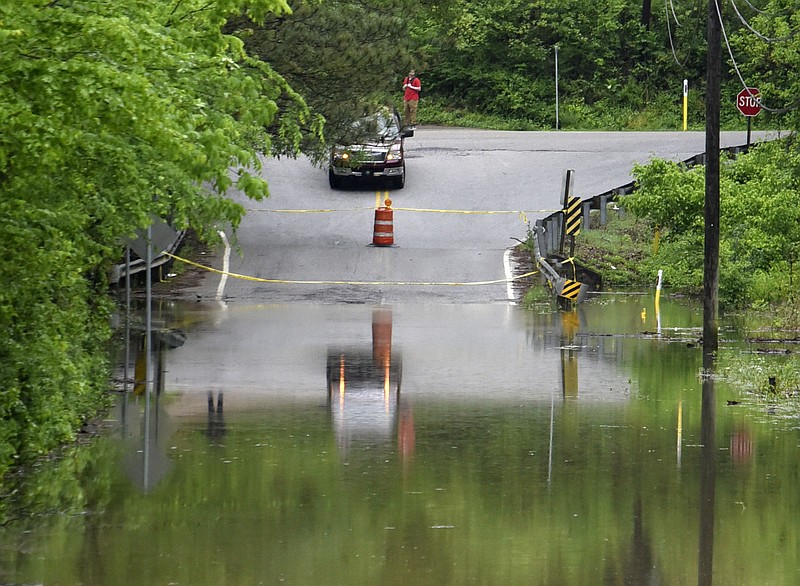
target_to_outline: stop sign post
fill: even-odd
[[[736,97],[736,106],[740,113],[746,117],[748,122],[747,133],[747,145],[749,149],[751,134],[752,118],[760,113],[762,108],[760,101],[760,93],[758,88],[747,88],[740,91]]]

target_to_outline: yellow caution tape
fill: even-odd
[[[512,214],[518,214],[525,221],[527,221],[527,214],[534,213],[549,213],[561,211],[553,209],[527,210],[462,210],[392,207],[391,210],[414,212],[452,214],[479,215]],[[261,209],[249,208],[245,211],[252,212],[289,213],[303,214],[304,213],[323,213],[346,212],[374,210],[374,208],[360,207],[355,208],[339,209]]]
[[[574,257],[570,257],[561,262],[563,263],[569,263],[572,265],[573,271],[573,279],[577,281],[577,271],[576,266],[574,261],[575,259]]]
[[[412,208],[400,207],[393,207],[394,210],[398,210],[416,212],[442,213],[486,215],[501,214],[516,214],[535,213],[556,212],[560,210],[527,210],[523,211],[517,210],[463,210],[441,209]]]
[[[337,209],[264,209],[246,208],[246,212],[259,212],[282,213],[294,213],[298,214],[307,213],[327,213],[340,212],[363,211],[372,210],[375,208],[367,207],[358,207],[360,208]]]
[[[529,277],[538,273],[538,270],[522,274],[509,279],[505,279],[471,282],[411,282],[369,281],[302,280],[267,279],[227,272],[203,265],[164,251],[164,255],[207,271],[231,277],[255,282],[279,284],[302,284],[325,285],[384,285],[421,286],[467,286],[496,284],[514,281]]]

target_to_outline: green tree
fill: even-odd
[[[413,64],[407,16],[416,8],[416,1],[384,0],[292,0],[290,13],[272,14],[259,25],[246,18],[235,19],[226,27],[227,31],[243,40],[249,53],[266,61],[302,95],[313,110],[325,117],[325,136],[335,143],[356,118],[375,110],[377,105],[401,99],[400,83],[405,73]],[[324,151],[305,150],[311,154],[324,155]]]
[[[740,15],[746,26],[741,26],[735,34],[731,34],[731,46],[733,55],[736,60],[736,68],[731,71],[735,74],[737,93],[745,85],[759,88],[765,109],[762,117],[779,120],[783,128],[796,129],[800,123],[800,102],[797,97],[800,93],[800,76],[797,71],[800,66],[800,17],[796,3],[790,0],[771,0],[766,6],[757,11],[751,7],[743,6]]]
[[[642,5],[618,0],[587,2],[579,0],[560,0],[554,4],[545,2],[452,0],[446,3],[425,3],[427,9],[419,13],[413,31],[419,44],[429,55],[429,89],[452,104],[477,109],[486,113],[531,120],[545,126],[552,125],[552,113],[543,111],[540,104],[553,102],[555,90],[554,70],[555,46],[559,47],[559,88],[564,102],[587,106],[608,100],[632,108],[642,108],[649,96],[674,84],[673,79],[685,77],[668,50],[667,32],[661,13],[654,14],[652,31],[642,21]]]
[[[800,254],[800,153],[794,140],[763,143],[735,160],[727,160],[721,167],[720,300],[729,306],[755,305],[797,298],[797,281],[793,274]],[[625,209],[663,229],[662,245],[657,255],[644,264],[653,276],[659,268],[666,269],[667,284],[677,290],[692,293],[702,292],[704,167],[697,167],[687,170],[680,164],[655,159],[650,164],[634,168],[638,189],[624,200]]]
[[[266,63],[248,56],[240,40],[221,31],[226,21],[244,11],[254,22],[289,9],[281,0],[224,1],[180,0],[158,3],[135,0],[0,0],[0,157],[0,232],[4,253],[0,260],[0,407],[0,476],[12,462],[29,460],[65,440],[94,408],[106,384],[107,372],[100,357],[108,335],[105,268],[118,254],[119,239],[148,224],[152,216],[170,217],[177,226],[208,230],[216,220],[237,224],[243,210],[223,195],[233,185],[255,199],[267,195],[267,183],[253,172],[261,167],[260,153],[294,153],[309,136],[319,139],[321,126],[300,96]]]

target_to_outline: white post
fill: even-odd
[[[683,83],[683,130],[686,131],[688,127],[688,80],[684,78]]]
[[[657,323],[657,333],[660,337],[661,333],[660,303],[660,296],[662,284],[663,270],[659,268],[658,273],[658,277],[655,298],[655,307]]]

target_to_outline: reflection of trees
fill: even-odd
[[[103,566],[84,571],[84,583],[126,584],[113,570],[138,566],[143,558],[179,583],[208,584],[207,564],[183,564],[175,577],[174,559],[213,550],[229,584],[254,584],[281,571],[306,584],[335,566],[337,573],[326,584],[602,584],[691,584],[696,578],[700,449],[688,449],[682,469],[659,460],[674,449],[674,430],[660,429],[649,420],[618,412],[572,409],[568,415],[580,423],[568,432],[562,419],[556,418],[556,468],[551,489],[546,484],[550,405],[516,406],[432,405],[415,400],[416,453],[413,464],[404,475],[397,455],[370,446],[339,456],[327,409],[295,408],[265,412],[255,425],[250,420],[225,437],[229,452],[247,458],[247,466],[232,466],[208,447],[204,433],[175,434],[173,441],[180,454],[180,472],[171,476],[165,490],[152,491],[145,500],[133,490],[122,491],[106,514],[86,515],[85,523],[97,518],[103,534],[87,538],[83,560]],[[720,518],[729,502],[737,517],[717,527],[716,543],[753,545],[735,551],[736,563],[717,563],[717,583],[778,583],[797,558],[791,533],[799,500],[797,490],[756,501],[768,487],[761,475],[753,475],[745,512],[720,492]],[[780,461],[765,465],[789,467],[797,451],[794,440]],[[757,561],[785,555],[788,565],[759,565]],[[88,469],[83,487],[91,487],[97,470]],[[164,554],[165,533],[176,538]],[[117,547],[127,539],[137,547]],[[766,525],[776,531],[757,532]],[[647,568],[656,561],[658,573]],[[137,521],[133,534],[129,518]],[[688,440],[699,445],[699,435]]]

